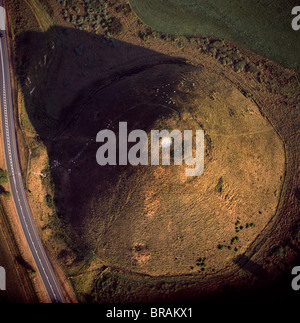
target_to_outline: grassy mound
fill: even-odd
[[[272,127],[260,113],[256,105],[229,82],[212,71],[183,65],[162,65],[144,71],[126,78],[98,92],[90,102],[91,110],[69,129],[57,150],[66,152],[60,159],[62,164],[68,164],[68,160],[77,155],[75,143],[71,145],[70,138],[75,138],[83,146],[98,131],[109,125],[114,131],[118,131],[118,121],[127,121],[129,129],[167,129],[194,130],[205,129],[206,151],[204,175],[196,177],[185,177],[186,166],[99,166],[95,161],[95,153],[101,144],[93,142],[85,149],[84,158],[78,158],[69,176],[63,176],[65,169],[57,169],[56,177],[65,180],[61,185],[67,192],[61,198],[61,202],[67,207],[72,225],[84,244],[106,263],[117,268],[153,275],[169,275],[211,273],[224,269],[236,257],[244,252],[264,228],[274,213],[278,204],[281,179],[284,169],[284,153],[282,144]],[[84,134],[80,129],[86,129]]]

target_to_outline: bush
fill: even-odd
[[[109,25],[109,30],[112,34],[117,35],[121,33],[123,29],[123,25],[120,20],[121,19],[119,19],[115,17],[113,17],[112,19],[111,17],[110,27]]]
[[[5,191],[3,194],[4,197],[8,199],[9,197],[10,199],[11,193],[9,191]]]
[[[138,37],[143,40],[145,41],[147,38],[144,32],[140,31],[138,33]]]
[[[215,191],[221,194],[223,190],[223,185],[224,181],[222,177],[220,177],[220,178],[217,185],[216,184]]]
[[[9,177],[9,175],[7,171],[0,168],[0,185],[2,185],[8,183]]]
[[[231,244],[233,244],[237,242],[238,240],[239,242],[239,238],[236,236],[231,239]]]
[[[47,194],[45,198],[47,206],[52,209],[55,207],[53,200],[51,195]]]

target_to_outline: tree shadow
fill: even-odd
[[[24,268],[29,271],[33,273],[35,272],[35,271],[31,265],[25,260],[24,259],[22,256],[16,256],[16,258],[15,258],[18,263],[19,264]]]

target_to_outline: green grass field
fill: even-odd
[[[224,39],[268,58],[284,66],[292,68],[300,68],[300,33],[293,30],[291,26],[292,17],[291,12],[292,8],[297,5],[297,1],[293,0],[278,0],[274,1],[262,0],[191,0],[187,1],[181,0],[130,0],[131,7],[143,22],[158,31],[165,33],[174,35],[197,36],[210,36]]]

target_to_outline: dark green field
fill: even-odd
[[[299,5],[299,1],[291,0],[279,0],[275,1],[261,0],[191,0],[187,1],[181,0],[130,0],[131,7],[136,13],[142,21],[154,29],[164,33],[175,35],[196,36],[211,36],[221,38],[262,55],[284,66],[292,68],[300,68],[300,33],[293,30],[291,26],[292,16],[291,11],[294,6]]]

